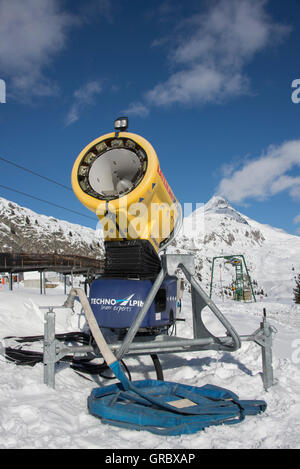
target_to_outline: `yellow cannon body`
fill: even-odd
[[[72,173],[72,185],[75,194],[85,207],[96,213],[103,227],[105,241],[107,246],[111,242],[126,242],[136,240],[148,241],[152,246],[156,254],[172,240],[181,222],[181,208],[179,203],[161,171],[157,155],[151,144],[145,139],[137,134],[120,131],[106,134],[89,143],[81,152],[75,162]]]

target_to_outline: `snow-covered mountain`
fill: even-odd
[[[168,252],[191,253],[195,255],[197,270],[201,276],[204,287],[208,290],[210,282],[212,260],[214,256],[244,255],[256,291],[262,291],[269,296],[281,298],[291,298],[293,288],[295,284],[294,278],[300,271],[300,237],[289,234],[281,230],[260,223],[236,211],[227,201],[215,195],[208,203],[184,219],[183,227],[173,244],[168,248]],[[81,255],[100,258],[104,256],[103,241],[98,231],[51,217],[38,214],[0,197],[0,252],[10,251],[43,253],[52,252]],[[221,261],[216,262],[214,276],[214,293],[220,293],[220,286],[229,287],[234,277],[234,267]],[[195,228],[195,219],[199,221]]]
[[[244,255],[251,277],[258,284],[255,289],[276,297],[291,297],[294,284],[294,276],[300,272],[300,237],[289,234],[279,229],[259,223],[235,210],[227,201],[215,195],[208,203],[204,205],[203,210],[199,209],[200,215],[200,228],[191,234],[192,218],[198,215],[194,212],[184,220],[182,232],[174,243],[176,252],[195,252],[197,269],[200,273],[205,287],[208,288],[210,282],[212,259],[216,256]],[[234,268],[220,260],[216,262],[214,274],[216,293],[221,285],[225,286],[230,284],[234,276]]]
[[[98,231],[62,220],[35,213],[31,210],[0,197],[0,252],[52,253],[85,256],[89,257],[102,258],[104,250]]]

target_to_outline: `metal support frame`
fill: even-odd
[[[44,270],[40,270],[40,294],[43,295],[43,294],[46,295],[46,283],[45,272]]]
[[[142,355],[212,350],[233,352],[239,349],[243,341],[253,341],[262,347],[263,382],[266,390],[273,384],[272,354],[272,337],[274,330],[267,321],[265,315],[259,329],[249,336],[240,336],[211,299],[202,288],[195,275],[194,259],[192,255],[186,255],[164,254],[162,258],[162,268],[155,281],[143,305],[124,338],[123,342],[109,343],[111,349],[120,361],[124,355]],[[146,337],[136,337],[137,332],[166,275],[174,275],[180,268],[191,285],[193,324],[193,338],[189,339],[174,336],[162,335]],[[81,356],[85,354],[91,354],[95,357],[101,356],[100,351],[92,346],[68,346],[63,344],[55,339],[55,315],[53,311],[56,306],[47,307],[45,318],[44,359],[44,382],[54,388],[55,363],[66,355]],[[226,337],[215,337],[205,326],[202,319],[202,311],[207,305],[226,330]],[[74,293],[67,300],[61,308],[73,307],[75,299]]]
[[[13,275],[11,271],[9,274],[9,290],[12,291],[13,291]]]
[[[260,328],[255,331],[252,335],[248,336],[241,336],[241,341],[252,341],[261,346],[262,354],[262,371],[263,384],[266,391],[274,384],[274,379],[272,361],[272,355],[273,335],[278,331],[267,320],[265,307],[263,310],[263,319],[260,324]]]
[[[44,374],[44,383],[51,387],[55,388],[55,373],[56,353],[55,325],[55,313],[52,307],[50,307],[45,316],[44,329],[44,341],[43,352]]]
[[[42,296],[43,292],[43,280],[42,271],[38,272],[40,273],[40,293]]]

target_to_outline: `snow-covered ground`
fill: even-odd
[[[99,419],[89,415],[87,408],[87,397],[95,386],[104,386],[112,383],[101,379],[98,383],[85,380],[64,364],[59,365],[56,375],[56,390],[51,389],[43,384],[43,365],[39,364],[32,368],[17,366],[0,356],[0,448],[62,448],[149,449],[254,448],[300,448],[300,341],[300,307],[293,304],[290,299],[273,299],[269,297],[263,301],[255,303],[238,303],[228,300],[223,302],[218,299],[217,304],[241,334],[251,333],[259,327],[263,306],[267,311],[269,319],[278,332],[275,337],[273,364],[276,383],[268,392],[264,392],[261,376],[261,348],[253,343],[243,343],[242,348],[234,353],[198,352],[160,356],[166,380],[199,386],[209,383],[227,388],[238,394],[241,399],[264,399],[268,406],[266,412],[258,416],[248,418],[238,425],[213,427],[193,435],[165,437],[103,425]],[[43,333],[43,314],[38,306],[47,305],[60,305],[66,300],[61,287],[47,292],[47,296],[40,296],[38,290],[23,289],[21,285],[12,292],[0,289],[0,339],[9,335],[30,335]],[[74,313],[70,310],[56,310],[57,333],[78,330],[85,324],[78,304]],[[151,359],[146,357],[125,359],[134,379],[156,378]],[[189,295],[185,293],[182,315],[187,321],[178,323],[178,335],[190,337],[192,326]],[[216,332],[216,326],[208,315],[204,315],[208,328]]]

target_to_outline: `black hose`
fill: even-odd
[[[70,365],[71,368],[76,371],[86,373],[92,375],[98,375],[103,378],[106,379],[115,379],[115,376],[111,376],[107,375],[104,374],[105,371],[110,371],[110,367],[104,362],[100,364],[95,364],[82,360],[78,361],[74,360]],[[129,380],[131,381],[131,375],[129,370],[123,360],[121,360],[121,363],[128,375]]]
[[[115,377],[105,374],[105,372],[110,370],[109,366],[104,362],[99,364],[91,363],[92,359],[82,358],[75,358],[69,355],[67,355],[58,361],[70,364],[70,368],[79,374],[84,373],[91,375],[98,375],[102,378],[107,379],[115,379]],[[19,366],[34,366],[39,363],[43,363],[43,353],[41,352],[26,350],[19,348],[5,347],[5,358]],[[55,338],[60,341],[68,342],[77,342],[85,345],[90,344],[91,336],[88,334],[80,332],[69,332],[71,333],[56,334]],[[40,341],[44,339],[44,336],[6,337],[4,340],[12,339],[19,343],[32,343]],[[164,379],[162,367],[157,354],[150,354],[156,371],[157,379],[163,381]],[[123,360],[120,361],[125,370],[130,381],[132,380],[131,373]]]
[[[109,376],[104,374],[105,371],[110,370],[109,366],[104,362],[100,364],[91,363],[92,359],[83,358],[82,359],[67,355],[58,361],[63,362],[70,363],[70,367],[80,375],[80,372],[92,375],[98,375],[105,379],[115,379],[115,376]],[[19,348],[6,347],[4,350],[4,354],[5,358],[19,366],[34,366],[39,363],[43,362],[43,353],[41,352],[26,350]],[[60,341],[69,342],[75,342],[87,345],[90,344],[91,336],[88,334],[80,332],[70,332],[72,333],[56,334],[55,338]],[[19,343],[32,343],[40,341],[44,339],[44,336],[37,336],[15,337],[11,336],[4,339],[5,340],[12,339]],[[127,374],[130,381],[131,381],[131,375],[129,370],[123,360],[120,360]]]
[[[89,334],[81,332],[69,332],[71,333],[67,333],[57,334],[56,333],[55,338],[60,341],[69,341],[76,342],[84,344],[89,344],[91,336]],[[44,335],[38,335],[36,336],[21,336],[23,337],[10,336],[6,337],[2,340],[7,340],[12,339],[17,342],[20,343],[32,342],[36,342],[40,341],[44,339]]]
[[[152,354],[150,355],[154,364],[155,369],[158,381],[159,380],[164,381],[164,379],[162,367],[159,359],[157,355],[158,354]]]

